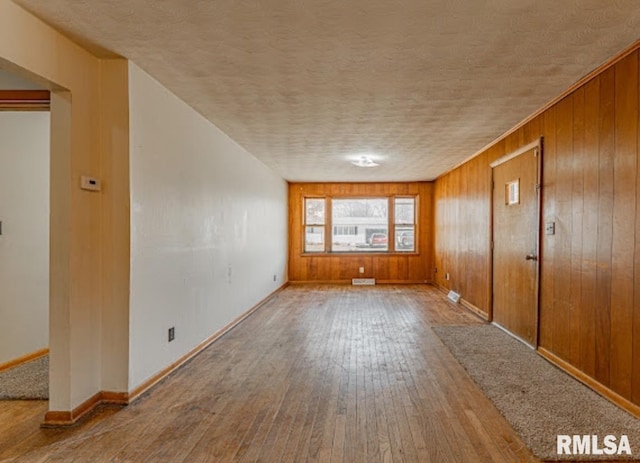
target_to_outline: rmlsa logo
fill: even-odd
[[[597,435],[557,435],[557,455],[619,455],[623,454],[632,455],[628,437],[627,435],[622,435],[618,441],[617,436],[609,435],[605,436],[601,443]]]

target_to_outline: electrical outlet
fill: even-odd
[[[277,280],[277,276],[275,273],[273,276],[273,281],[276,282]]]
[[[448,280],[446,281],[450,280],[450,276],[449,272],[446,272],[445,275],[445,280]]]
[[[175,338],[175,327],[172,327],[168,329],[168,342],[170,342],[174,340]]]
[[[365,271],[364,267],[359,267],[359,272],[360,274],[364,274],[365,272]]]

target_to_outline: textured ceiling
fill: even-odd
[[[114,53],[131,59],[288,181],[395,181],[432,179],[468,157],[565,90],[570,85],[640,37],[640,1],[634,0],[175,0],[15,0],[42,18],[99,54]],[[367,152],[382,165],[375,168],[357,168],[346,160],[357,157]]]

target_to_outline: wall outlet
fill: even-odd
[[[277,276],[275,273],[273,276],[273,281],[276,282],[277,280]]]
[[[172,327],[168,329],[168,342],[170,342],[174,340],[175,338],[175,327]]]
[[[364,267],[359,267],[359,272],[360,274],[364,274],[365,270]]]
[[[446,281],[450,280],[450,276],[449,272],[446,272],[445,275],[445,280],[448,280]]]

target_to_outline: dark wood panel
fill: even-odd
[[[513,129],[501,140],[465,164],[436,180],[435,189],[435,250],[437,269],[436,282],[443,287],[461,290],[461,295],[483,311],[490,312],[491,300],[485,295],[491,283],[470,274],[490,274],[490,242],[468,238],[470,233],[484,234],[489,228],[492,216],[479,205],[488,204],[491,195],[487,192],[489,164],[507,150],[516,148],[538,136],[543,136],[543,222],[555,222],[555,235],[541,235],[540,345],[557,357],[620,396],[640,405],[640,290],[640,222],[639,115],[639,60],[637,49],[606,67],[522,126]],[[452,280],[443,279],[448,271]]]
[[[435,219],[436,272],[435,277],[436,284],[442,288],[451,289],[461,294],[463,298],[489,315],[490,287],[490,269],[491,257],[485,252],[490,244],[491,232],[490,224],[486,220],[490,213],[491,171],[487,169],[489,158],[496,159],[504,154],[504,147],[498,146],[479,156],[447,176],[436,181],[434,209]],[[464,196],[456,198],[462,191]],[[448,272],[450,279],[445,279]]]
[[[626,398],[631,398],[632,350],[634,296],[633,273],[634,265],[635,221],[632,211],[636,211],[637,181],[638,101],[638,54],[632,54],[615,65],[615,104],[614,181],[613,234],[611,280],[611,334],[616,337],[611,344],[610,387]]]
[[[588,376],[595,377],[595,361],[596,299],[596,288],[595,284],[597,273],[598,212],[599,184],[598,150],[599,142],[599,79],[595,79],[585,85],[584,94],[583,180],[584,184],[582,199],[584,211],[582,220],[581,287],[580,317],[581,321],[580,332],[580,367]]]
[[[541,194],[542,208],[542,220],[543,224],[551,223],[557,226],[556,221],[556,130],[557,113],[554,105],[543,114],[542,131],[544,137],[543,142],[542,190]],[[539,346],[551,346],[553,342],[554,320],[553,306],[554,278],[556,272],[553,257],[555,253],[555,235],[551,236],[544,233],[541,235],[540,272],[541,276],[540,289],[539,326]]]
[[[573,337],[577,335],[573,330],[573,320],[577,308],[571,305],[571,294],[572,280],[571,276],[572,218],[572,180],[574,167],[573,162],[573,101],[572,96],[568,96],[556,105],[556,156],[555,213],[556,233],[551,239],[555,240],[553,253],[550,257],[554,260],[554,274],[552,323],[551,328],[552,350],[561,357],[572,361],[570,345]]]
[[[570,256],[571,276],[570,299],[569,303],[571,307],[569,332],[573,334],[569,340],[569,352],[567,357],[574,364],[581,364],[581,350],[584,340],[582,334],[583,323],[588,322],[583,317],[582,300],[583,242],[583,225],[585,212],[584,203],[584,170],[585,160],[584,147],[585,125],[585,91],[582,86],[572,94],[573,114],[572,122],[573,144],[571,187],[571,239]]]
[[[614,175],[613,167],[614,143],[614,69],[610,68],[603,72],[599,79],[600,85],[599,140],[598,150],[599,184],[597,263],[597,268],[595,284],[596,288],[596,304],[597,308],[595,321],[596,327],[595,347],[596,351],[596,379],[604,385],[609,385],[610,351],[611,332],[610,327],[611,287],[611,251],[613,230],[612,221]]]
[[[430,182],[409,182],[407,183],[290,183],[289,191],[289,280],[293,282],[308,281],[339,282],[349,282],[353,278],[374,278],[381,282],[403,282],[422,283],[432,281],[434,264],[433,235],[433,192],[434,184]],[[416,240],[418,253],[378,253],[346,254],[332,253],[312,255],[303,253],[303,197],[308,196],[349,197],[388,196],[393,195],[416,195],[418,199],[418,210]],[[359,274],[359,267],[364,267],[365,273]],[[392,232],[389,239],[393,240]]]
[[[637,366],[640,364],[640,290],[636,289],[640,287],[640,200],[636,196],[635,227],[635,239],[634,262],[634,298],[633,323],[633,342],[632,363],[633,367],[632,376],[632,396],[631,401],[640,405],[640,367]],[[636,184],[637,193],[640,192],[640,168],[637,169]],[[639,128],[637,145],[638,147],[638,156],[640,156],[640,130]],[[639,81],[640,79],[640,53],[638,56],[639,65]],[[640,109],[640,94],[638,104]]]

